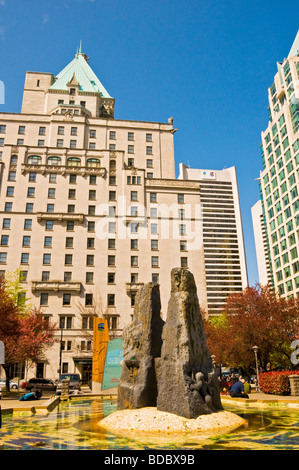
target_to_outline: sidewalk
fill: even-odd
[[[221,399],[223,403],[227,402],[231,403],[238,404],[244,403],[246,406],[251,405],[257,406],[258,405],[263,405],[267,406],[276,405],[296,407],[299,407],[299,396],[293,396],[291,395],[287,396],[283,396],[268,394],[261,392],[257,392],[253,391],[253,392],[249,394],[249,399],[243,398],[230,397],[229,395],[221,395]]]

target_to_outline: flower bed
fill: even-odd
[[[259,385],[262,392],[269,394],[280,395],[284,396],[286,395],[290,395],[291,390],[290,387],[289,375],[299,375],[299,370],[295,371],[276,371],[261,373],[259,376]]]

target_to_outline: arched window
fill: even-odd
[[[81,160],[79,158],[75,157],[72,157],[67,160],[67,165],[70,166],[80,166],[81,164]]]
[[[48,158],[48,165],[61,165],[61,159],[60,157],[52,156]]]
[[[110,170],[112,170],[116,169],[116,161],[114,160],[110,160],[110,165],[109,163]]]
[[[11,157],[10,164],[13,165],[17,165],[18,157],[17,155],[12,155]]]
[[[101,165],[101,163],[99,159],[93,158],[91,158],[87,160],[87,166],[90,167],[100,167]]]
[[[40,165],[42,161],[40,156],[29,156],[27,162],[29,164],[31,164]]]

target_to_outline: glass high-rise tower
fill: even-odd
[[[299,30],[287,59],[277,63],[277,71],[273,83],[268,90],[269,104],[268,108],[269,122],[267,129],[261,133],[261,150],[263,169],[260,173],[259,182],[263,216],[260,223],[264,226],[267,240],[265,253],[266,261],[270,268],[268,279],[282,296],[299,295]],[[258,252],[258,241],[256,237],[257,254]],[[255,225],[258,220],[254,220]]]

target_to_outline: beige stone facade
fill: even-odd
[[[39,365],[28,373],[56,379],[60,365],[64,372],[79,372],[86,383],[90,378],[92,358],[92,319],[94,315],[105,316],[108,320],[111,336],[121,335],[122,328],[129,322],[133,311],[135,294],[141,284],[152,281],[160,283],[162,312],[165,318],[170,290],[170,272],[173,267],[187,266],[195,276],[201,308],[208,310],[200,192],[200,183],[197,178],[175,179],[175,171],[172,117],[165,123],[120,120],[114,118],[114,100],[94,77],[84,54],[76,54],[75,59],[56,77],[47,73],[27,72],[21,114],[0,113],[0,195],[0,229],[1,233],[0,262],[1,273],[22,269],[22,282],[31,303],[41,308],[44,315],[56,324],[58,341]],[[239,233],[237,243],[244,241]],[[63,347],[60,355],[60,343]]]

